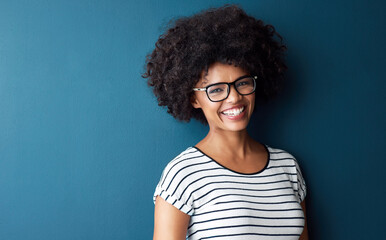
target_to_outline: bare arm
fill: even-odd
[[[309,240],[308,233],[307,223],[306,210],[306,206],[305,201],[304,199],[301,203],[302,208],[304,213],[305,219],[305,224],[303,232],[300,237],[299,240]]]
[[[190,216],[182,212],[178,209],[173,206],[157,195],[155,206],[154,225],[154,231],[153,240],[185,240],[186,238],[187,228],[190,220]]]

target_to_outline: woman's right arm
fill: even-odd
[[[157,195],[155,206],[154,223],[154,231],[153,240],[185,240],[186,238],[187,228],[190,220],[190,216],[184,213],[167,202],[163,199]]]

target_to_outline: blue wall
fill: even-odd
[[[170,18],[191,14],[211,6],[219,6],[227,2],[202,0],[190,1],[111,1],[113,0],[11,1],[0,1],[0,239],[9,240],[93,239],[152,239],[153,212],[152,193],[165,164],[181,151],[203,138],[208,129],[194,121],[188,124],[177,122],[160,107],[140,76],[143,70],[145,55],[151,51],[157,38]],[[385,88],[386,47],[385,20],[386,4],[382,1],[309,1],[305,0],[257,1],[236,1],[251,14],[273,24],[284,37],[289,49],[287,57],[289,68],[286,87],[282,95],[267,105],[259,106],[250,126],[251,134],[257,139],[274,147],[283,148],[295,155],[301,163],[309,188],[307,200],[311,239],[379,239],[386,235],[385,178],[385,132],[386,109]]]

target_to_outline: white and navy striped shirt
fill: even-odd
[[[282,150],[265,146],[269,154],[267,164],[261,171],[251,174],[244,174],[233,171],[221,165],[195,147],[189,147],[167,165],[155,190],[154,199],[159,196],[186,214],[191,215],[186,238],[190,240],[201,239],[219,239],[234,240],[264,239],[287,240],[298,239],[304,228],[304,215],[300,203],[304,200],[306,193],[306,186],[296,159],[290,154]]]

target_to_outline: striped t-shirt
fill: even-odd
[[[265,146],[268,152],[268,160],[266,165],[261,171],[251,174],[244,174],[233,171],[221,165],[195,147],[189,147],[169,163],[164,170],[154,194],[154,199],[159,196],[186,214],[191,215],[186,238],[190,240],[201,239],[245,240],[254,239],[264,239],[287,240],[298,239],[304,228],[304,215],[300,203],[304,200],[306,193],[306,186],[296,159],[290,154],[285,151]]]

